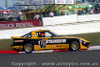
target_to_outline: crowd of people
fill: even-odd
[[[45,17],[49,17],[58,16],[65,15],[76,14],[77,13],[79,15],[83,15],[92,14],[96,14],[100,13],[100,8],[97,8],[97,11],[96,8],[90,7],[92,8],[83,8],[79,10],[73,10],[67,11],[69,10],[63,11],[64,10],[59,10],[59,12],[55,11],[51,11],[42,13],[42,16]]]
[[[82,10],[78,10],[77,14],[79,15],[90,14],[95,14],[96,13],[94,9],[92,8],[88,9],[86,8]]]
[[[72,11],[75,15],[75,10],[72,10],[71,12],[67,12],[66,10],[66,12],[62,11],[60,11],[60,13],[56,11],[52,11],[46,12],[39,14],[41,13],[35,13],[35,14],[32,18],[31,16],[32,19],[30,20],[42,20],[42,17],[50,17],[57,16],[66,15],[70,15],[71,13]],[[94,8],[88,8],[90,9],[85,8],[81,10],[77,10],[77,14],[80,15],[89,14],[93,14],[97,13]],[[24,15],[23,14],[19,14],[16,16],[16,20],[19,21],[24,21]],[[28,18],[27,20],[29,20]]]

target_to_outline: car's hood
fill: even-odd
[[[21,38],[18,36],[11,36],[11,38],[14,38],[12,39],[17,38]]]

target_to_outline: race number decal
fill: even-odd
[[[39,44],[40,49],[41,48],[45,48],[46,46],[46,41],[40,41],[38,42]]]

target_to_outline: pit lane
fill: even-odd
[[[1,54],[0,57],[0,67],[100,67],[100,50],[97,50],[93,51],[79,51],[65,52],[61,52],[47,53],[40,53],[36,54],[38,53],[30,54]],[[61,64],[57,65],[58,64],[54,65],[43,65],[40,63],[64,63],[63,62],[72,64],[70,63],[79,63],[77,64],[82,63],[90,63],[90,65],[69,65],[71,66],[67,65],[62,65],[64,64],[60,65]],[[19,63],[24,63],[27,65],[20,66],[16,65]],[[28,63],[33,63],[33,64],[32,66],[28,66]],[[95,65],[92,64],[95,63]]]

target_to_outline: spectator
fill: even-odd
[[[22,14],[20,17],[21,21],[25,20],[24,19],[24,16]]]
[[[80,10],[78,10],[78,15],[81,15],[82,13],[82,11]]]
[[[55,16],[54,15],[54,12],[50,12],[49,15],[51,17]]]
[[[40,15],[38,14],[37,13],[34,17],[35,20],[39,20],[40,19]]]
[[[21,17],[20,13],[17,17],[17,20],[20,21],[21,21]]]
[[[41,24],[42,27],[43,25],[43,21],[42,20],[43,14],[39,15],[40,14],[36,14],[34,17],[35,20],[39,20]]]
[[[87,14],[88,12],[88,8],[84,8],[85,13],[83,14]]]
[[[100,8],[98,6],[97,8],[97,12],[100,13]]]
[[[98,8],[96,4],[95,7],[95,13],[97,14],[98,13],[97,8]]]
[[[58,16],[58,14],[59,13],[55,12],[55,16]]]
[[[64,15],[63,11],[61,11],[61,15]]]
[[[94,14],[95,12],[93,8],[92,7],[89,11],[90,14]]]
[[[39,19],[40,21],[42,27],[43,25],[43,20],[42,22],[43,14],[41,14]]]
[[[43,14],[41,14],[40,16],[42,19],[43,15]]]

